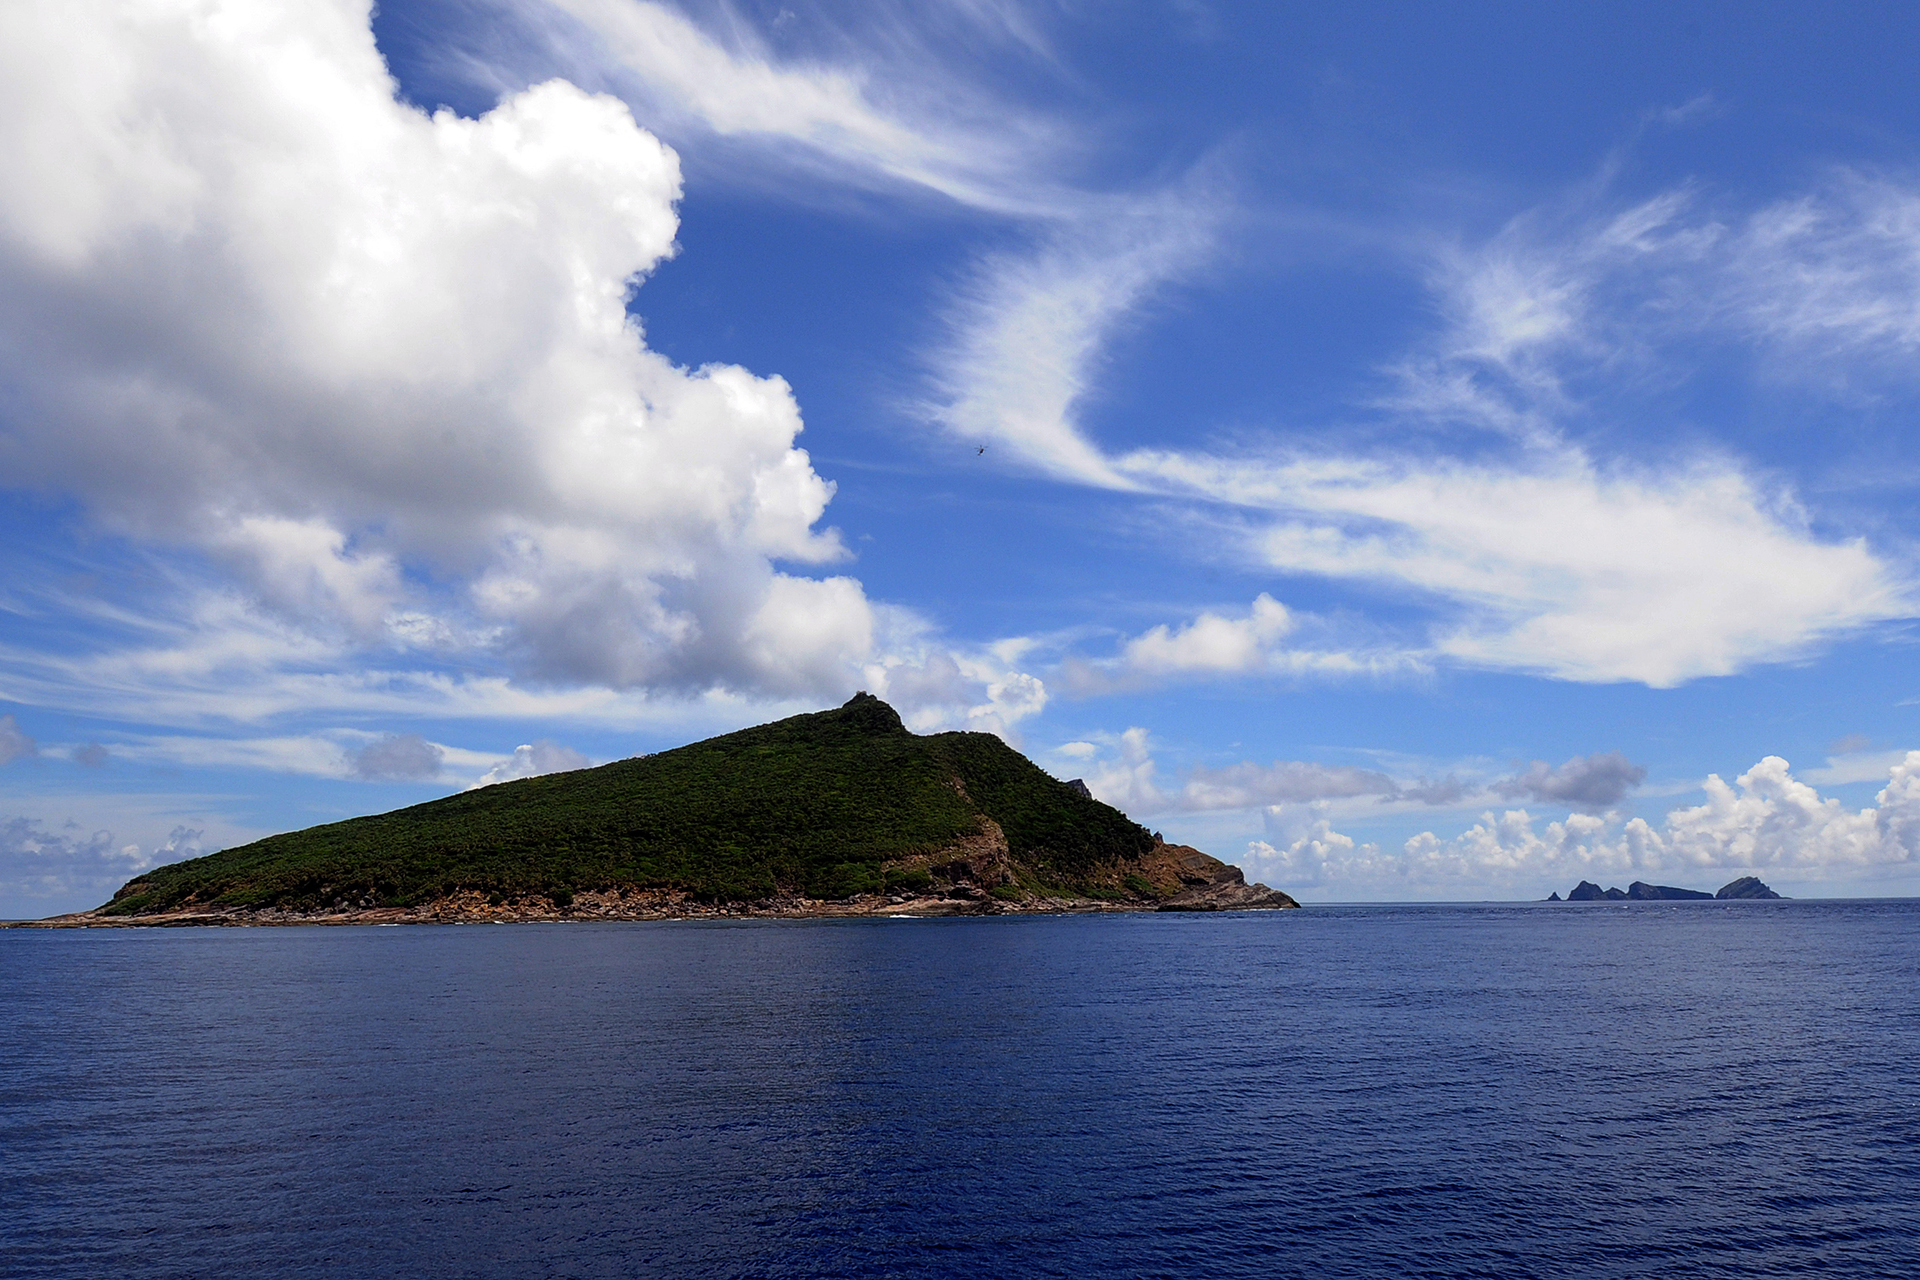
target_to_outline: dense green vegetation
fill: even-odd
[[[888,865],[937,853],[980,831],[980,813],[998,821],[1023,878],[1035,884],[1074,886],[1084,875],[1151,850],[1153,837],[1119,812],[1051,778],[992,734],[912,735],[889,705],[863,693],[843,706],[596,768],[504,783],[388,813],[311,828],[149,871],[125,886],[105,910],[119,915],[164,911],[186,903],[307,910],[335,905],[411,905],[464,889],[504,898],[537,893],[569,901],[573,892],[624,887],[681,889],[712,901],[749,901],[783,893],[830,899],[887,888],[924,889],[935,881],[926,867]]]

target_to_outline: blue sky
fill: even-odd
[[[1907,66],[1920,18],[1904,5],[1387,5],[655,4],[626,0],[396,2],[14,5],[0,19],[0,528],[0,916],[86,907],[153,862],[505,778],[645,752],[875,690],[922,729],[989,729],[1147,823],[1309,900],[1535,898],[1584,878],[1715,887],[1748,872],[1802,895],[1920,893],[1920,690],[1913,649],[1920,319],[1920,115]]]

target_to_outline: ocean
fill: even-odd
[[[1920,1276],[1920,901],[1326,907],[1233,915],[354,928],[0,931],[0,1274],[9,1277],[1577,1277]]]

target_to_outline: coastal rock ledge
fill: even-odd
[[[1171,862],[1174,874],[1182,886],[1178,891],[1156,904],[1155,910],[1167,912],[1298,908],[1299,903],[1285,893],[1262,884],[1248,884],[1241,868],[1224,863],[1189,846],[1159,844],[1153,853],[1160,858]]]

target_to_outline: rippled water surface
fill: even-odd
[[[408,928],[0,932],[0,1273],[10,1277],[1582,1276],[1920,1275],[1920,902],[1318,908],[1239,916]]]

